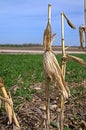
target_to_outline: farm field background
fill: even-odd
[[[40,102],[39,99],[36,99],[37,98],[37,96],[40,98],[41,98],[41,102],[43,102],[44,104],[45,96],[44,95],[45,92],[44,92],[44,88],[40,88],[43,89],[42,92],[39,93],[35,88],[35,87],[40,87],[40,84],[44,85],[45,79],[44,79],[44,71],[43,71],[43,55],[42,54],[0,54],[0,77],[2,77],[4,81],[4,84],[5,84],[7,90],[10,91],[14,102],[14,108],[16,112],[21,111],[20,109],[22,103],[26,102],[27,103],[27,102],[33,104],[33,97],[35,101],[34,101],[34,104],[36,104],[37,105],[37,103],[38,103],[38,107],[40,104],[39,104]],[[73,95],[73,100],[71,99],[71,102],[69,103],[69,107],[70,107],[70,104],[72,104],[73,103],[75,106],[75,113],[73,114],[73,119],[76,120],[77,123],[78,123],[78,121],[80,121],[80,120],[85,120],[84,118],[85,118],[85,115],[83,115],[82,117],[79,115],[79,116],[77,115],[77,110],[78,112],[81,111],[81,114],[84,114],[84,112],[85,110],[84,111],[82,110],[82,105],[83,105],[83,109],[86,109],[86,106],[85,106],[86,104],[85,104],[85,100],[86,100],[85,93],[86,92],[85,88],[86,89],[86,67],[83,66],[77,63],[75,61],[69,61],[67,62],[67,70],[66,70],[66,81],[69,87],[70,87],[71,93]],[[51,100],[53,96],[53,98],[56,98],[56,96],[58,96],[58,93],[57,92],[59,91],[55,88],[55,90],[54,90],[54,87],[52,87],[53,85],[51,84],[50,92],[51,91]],[[86,54],[72,54],[83,59],[83,60],[86,61]],[[32,118],[32,121],[33,123],[32,126],[30,126],[30,124],[29,124],[30,122],[28,121],[28,124],[26,125],[28,129],[28,127],[34,127],[32,129],[34,128],[34,130],[37,130],[34,125],[36,125],[34,124],[34,119]],[[61,67],[61,55],[60,54],[56,55],[57,59]],[[76,100],[81,99],[78,101],[77,106],[74,104],[74,101],[76,96]],[[24,127],[24,124],[23,124],[23,117],[22,120],[20,120],[20,124],[22,124],[22,127]],[[19,115],[21,117],[21,116],[25,116],[19,112],[20,115]],[[70,125],[70,122],[68,122],[68,120],[66,120],[69,126]],[[34,94],[36,97],[34,98]],[[78,110],[76,109],[76,107],[78,108]],[[75,104],[77,101],[75,101]],[[37,106],[33,105],[34,106],[37,107]],[[38,102],[36,100],[38,100]],[[68,107],[68,105],[66,107]],[[69,108],[67,108],[69,110]],[[24,128],[24,130],[26,129]]]
[[[44,50],[43,49],[43,45],[38,44],[40,45],[36,44],[38,45],[33,44],[29,44],[19,45],[11,45],[7,44],[9,45],[0,45],[0,53],[4,54],[2,53],[7,54],[23,54],[21,53],[26,54],[43,54]],[[79,53],[83,54],[86,54],[86,48],[84,48],[84,50],[79,47],[75,46],[71,46],[67,48],[66,52],[70,53],[74,53],[77,54],[75,53],[81,54]],[[55,53],[56,54],[60,53],[61,55],[62,51],[62,47],[60,46],[52,46],[52,48]]]
[[[4,79],[5,85],[9,88],[13,85],[17,83],[19,79],[22,79],[23,85],[24,86],[25,86],[29,87],[30,85],[35,83],[36,82],[44,82],[44,78],[43,63],[43,55],[35,54],[17,54],[15,55],[11,54],[13,55],[7,54],[1,54],[0,57],[0,76]],[[76,62],[72,60],[73,61],[68,61],[67,63],[66,80],[68,82],[78,82],[86,79],[86,68],[78,63],[76,63]],[[73,55],[83,59],[85,62],[86,60],[86,54],[73,54]],[[56,56],[58,61],[61,67],[61,55],[59,54],[57,55]]]

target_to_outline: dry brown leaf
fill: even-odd
[[[71,55],[66,55],[67,57],[68,58],[73,60],[81,64],[82,65],[86,66],[86,62],[82,59]]]

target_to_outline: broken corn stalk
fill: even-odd
[[[9,124],[11,124],[13,120],[15,124],[18,128],[20,128],[20,126],[13,109],[13,102],[12,102],[12,98],[11,97],[9,97],[9,95],[7,93],[3,83],[4,84],[2,78],[0,78],[0,89],[1,89],[2,93],[3,94],[3,97],[0,97],[0,99],[1,99],[5,101],[5,109],[6,109],[6,112],[9,120]],[[4,98],[3,98],[4,97]]]

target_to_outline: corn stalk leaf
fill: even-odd
[[[75,25],[71,22],[70,21],[65,14],[64,12],[64,16],[67,21],[68,24],[71,28],[76,29]]]
[[[82,65],[86,66],[86,62],[82,59],[71,55],[67,55],[65,56],[69,59],[71,59],[81,64]]]

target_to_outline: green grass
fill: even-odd
[[[0,55],[0,75],[4,80],[5,83],[7,87],[10,87],[18,82],[19,79],[22,79],[24,83],[24,85],[28,86],[32,84],[32,83],[36,83],[34,82],[38,80],[41,81],[42,81],[43,75],[42,60],[42,55],[25,55],[21,54],[23,55]]]
[[[81,65],[78,63],[72,60],[67,62],[66,76],[66,80],[69,82],[78,82],[83,80],[86,79],[86,67]],[[86,54],[77,54],[75,55],[74,56],[81,58],[86,62]]]
[[[30,90],[29,86],[36,83],[37,82],[44,82],[44,78],[43,63],[43,56],[41,55],[21,54],[15,55],[5,54],[1,54],[0,57],[0,77],[2,77],[4,81],[4,83],[6,87],[6,89],[10,89],[11,87],[15,85],[20,87],[13,96],[22,96],[26,98],[26,99],[30,99],[31,94],[34,93],[34,90]],[[67,82],[78,82],[82,80],[86,79],[86,67],[82,66],[79,64],[73,61],[69,61],[67,64],[67,68],[66,77]],[[80,55],[76,55],[76,56],[81,58],[85,60],[86,62],[86,54]],[[58,55],[56,56],[61,66],[61,55]]]

